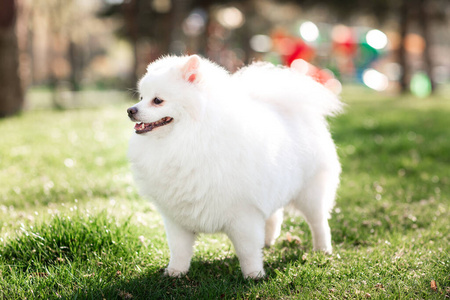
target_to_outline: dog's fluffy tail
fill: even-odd
[[[336,95],[315,80],[293,69],[286,67],[277,67],[269,63],[264,63],[258,62],[242,69],[233,75],[236,82],[242,89],[247,91],[252,98],[277,106],[281,110],[294,113],[313,113],[324,117],[329,116],[333,116],[341,112],[343,105]]]

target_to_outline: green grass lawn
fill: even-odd
[[[267,278],[259,281],[243,280],[231,242],[223,235],[202,235],[197,243],[191,269],[185,277],[178,279],[163,277],[161,270],[168,264],[169,254],[161,218],[151,205],[139,197],[131,177],[126,157],[127,142],[134,125],[126,119],[126,102],[98,107],[57,111],[43,109],[26,112],[17,117],[0,120],[0,299],[157,299],[161,298],[218,299],[345,299],[443,299],[450,296],[450,99],[439,96],[430,99],[402,98],[376,94],[364,89],[349,88],[342,98],[348,104],[345,114],[331,120],[331,127],[343,165],[342,182],[331,221],[334,254],[330,256],[312,252],[312,240],[307,224],[298,216],[286,215],[281,236],[274,247],[264,250]]]

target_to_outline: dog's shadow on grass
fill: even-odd
[[[225,299],[246,298],[250,295],[255,293],[262,288],[270,281],[277,277],[277,270],[282,271],[283,267],[295,261],[302,260],[298,256],[298,250],[290,249],[284,254],[282,259],[265,263],[265,267],[267,274],[265,278],[258,280],[244,279],[242,275],[238,260],[236,256],[232,256],[220,259],[209,261],[202,260],[199,258],[193,260],[189,271],[186,275],[179,278],[172,278],[164,275],[163,269],[150,268],[136,277],[120,279],[111,284],[96,290],[94,286],[91,291],[83,295],[79,293],[72,298],[89,298],[92,296],[104,299]]]
[[[164,269],[150,269],[142,273],[137,277],[116,281],[112,284],[102,289],[100,297],[108,299],[210,299],[233,298],[246,292],[248,285],[253,286],[259,283],[245,280],[240,272],[239,263],[236,257],[228,257],[220,260],[208,261],[194,260],[188,273],[180,278],[172,278],[164,275]]]

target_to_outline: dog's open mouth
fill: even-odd
[[[136,123],[135,127],[134,128],[136,133],[139,134],[140,134],[151,131],[156,128],[166,125],[172,122],[173,120],[173,118],[169,117],[165,117],[155,122],[149,123]]]

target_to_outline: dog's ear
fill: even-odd
[[[199,71],[200,63],[200,57],[196,55],[191,55],[188,60],[182,68],[182,75],[185,80],[192,83],[196,83],[200,81],[201,77],[201,75]]]

